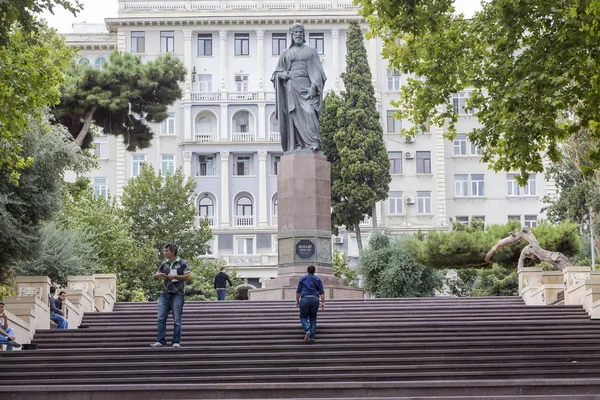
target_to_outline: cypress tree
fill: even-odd
[[[336,225],[345,225],[349,231],[354,230],[357,235],[358,248],[362,248],[359,224],[366,215],[373,217],[373,225],[376,229],[375,203],[387,199],[391,179],[389,173],[390,164],[383,137],[383,131],[380,121],[380,114],[377,109],[374,89],[362,33],[358,21],[351,20],[347,40],[346,71],[341,75],[346,89],[342,94],[342,101],[336,113],[338,128],[333,136],[333,140],[339,160],[335,160],[332,170],[340,176],[332,176],[332,196],[333,220]]]

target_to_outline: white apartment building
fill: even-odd
[[[197,183],[195,202],[200,216],[208,216],[214,236],[209,257],[224,259],[230,265],[238,266],[241,276],[248,278],[248,288],[261,287],[261,281],[275,276],[277,271],[277,164],[282,154],[277,123],[274,117],[274,90],[270,79],[280,53],[291,44],[288,28],[296,21],[305,23],[307,41],[319,51],[327,78],[326,90],[344,90],[340,74],[345,70],[346,38],[349,19],[360,19],[365,32],[368,27],[350,0],[189,0],[185,1],[151,0],[145,1],[119,0],[119,17],[107,19],[104,33],[96,33],[84,24],[74,24],[75,33],[65,34],[68,44],[80,48],[81,61],[99,67],[114,49],[138,54],[144,60],[152,60],[166,52],[172,52],[183,61],[188,71],[184,97],[170,107],[170,116],[166,121],[153,127],[155,134],[151,148],[127,153],[119,137],[101,136],[96,139],[95,152],[99,159],[99,168],[90,175],[96,193],[120,196],[126,181],[138,175],[141,163],[151,163],[165,173],[180,168]],[[365,40],[391,164],[392,181],[388,200],[378,203],[378,225],[388,227],[397,232],[437,229],[447,230],[453,221],[465,222],[480,217],[487,224],[505,223],[508,219],[519,219],[524,225],[535,226],[542,213],[542,196],[555,192],[555,185],[540,174],[532,175],[526,187],[518,187],[513,174],[495,173],[480,162],[479,150],[464,137],[477,123],[477,119],[463,106],[469,92],[457,93],[453,100],[459,118],[457,138],[452,142],[443,138],[443,129],[434,126],[411,139],[399,134],[405,121],[392,119],[390,101],[399,98],[399,89],[407,77],[388,70],[386,61],[381,56],[381,42],[376,39]],[[343,232],[331,242],[334,247],[346,251],[355,263],[358,252],[354,233]],[[371,230],[371,221],[366,220],[361,226],[365,244]]]

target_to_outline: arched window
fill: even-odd
[[[218,129],[216,116],[210,112],[205,110],[201,112],[196,116],[195,123],[195,137],[196,141],[201,142],[208,142],[217,140],[217,133]]]
[[[86,57],[83,57],[79,59],[78,63],[82,65],[89,65],[91,64],[90,60]]]
[[[277,217],[278,213],[278,197],[276,194],[273,198],[272,203],[272,215],[275,217]]]
[[[200,216],[204,217],[208,216],[209,217],[213,217],[214,215],[214,203],[212,199],[210,197],[206,196],[207,197],[202,197],[199,202],[199,212]]]
[[[275,117],[275,112],[273,112],[270,117],[270,132],[273,133],[279,133],[279,125],[278,121]]]
[[[106,58],[105,58],[101,56],[96,59],[94,64],[94,68],[99,70],[103,69],[104,65],[107,61]]]
[[[249,197],[243,196],[237,200],[236,205],[236,215],[239,216],[253,216],[253,206],[252,201]]]
[[[239,111],[234,117],[234,126],[235,132],[240,133],[245,133],[250,131],[250,119],[249,112],[245,111]]]

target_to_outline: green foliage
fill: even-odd
[[[518,281],[517,270],[513,268],[508,268],[494,263],[491,268],[487,268],[479,269],[477,277],[474,282],[471,294],[473,296],[516,296],[518,293]]]
[[[16,295],[17,291],[16,278],[15,272],[13,268],[3,271],[3,276],[0,276],[0,300],[7,296],[12,296]],[[2,268],[0,268],[0,271],[2,271]]]
[[[451,295],[461,297],[470,296],[474,283],[478,275],[478,269],[474,268],[460,268],[460,269],[449,271],[447,270],[443,271],[444,277],[444,284],[448,291]]]
[[[10,172],[10,182],[17,184],[22,170],[32,164],[31,155],[24,154],[22,133],[32,122],[36,122],[38,129],[41,122],[46,120],[43,116],[42,108],[58,103],[60,99],[60,86],[63,80],[63,71],[75,52],[65,46],[64,39],[58,37],[55,31],[42,24],[34,32],[15,26],[6,25],[8,20],[3,18],[22,19],[13,13],[18,12],[22,16],[23,9],[16,10],[15,5],[19,3],[33,4],[32,1],[17,0],[0,3],[0,167]],[[28,16],[27,20],[33,17]]]
[[[357,0],[362,15],[369,20],[372,33],[383,39],[383,57],[390,59],[390,68],[424,79],[409,79],[409,84],[401,90],[401,100],[392,103],[399,107],[398,117],[410,119],[418,125],[432,119],[435,124],[448,127],[446,137],[451,138],[456,134],[457,117],[453,109],[452,94],[472,88],[472,94],[467,107],[473,108],[481,126],[469,133],[469,140],[482,148],[483,161],[489,163],[495,171],[520,170],[520,182],[525,183],[528,172],[543,172],[542,155],[556,162],[562,156],[558,144],[583,128],[589,130],[590,140],[586,151],[595,167],[600,166],[600,68],[600,30],[598,24],[600,13],[600,0],[523,1],[511,0],[482,2],[483,9],[466,21],[462,15],[454,15],[453,0]]]
[[[121,213],[130,224],[130,233],[132,237],[138,244],[147,243],[160,254],[167,243],[176,243],[180,248],[180,252],[186,256],[188,260],[205,254],[209,247],[206,243],[213,236],[206,219],[201,220],[199,227],[195,227],[195,223],[198,212],[192,198],[196,184],[191,178],[185,179],[180,168],[173,175],[168,174],[164,177],[149,164],[143,164],[139,176],[131,179],[123,189],[123,195],[121,199]]]
[[[225,261],[217,261],[201,258],[197,258],[188,263],[192,272],[192,281],[186,288],[186,299],[200,301],[217,301],[216,292],[214,288],[214,278],[222,266],[226,266]],[[233,284],[232,288],[227,287],[226,300],[235,300],[238,291],[234,289],[246,281],[238,276],[238,272],[236,267],[224,270],[229,276]]]
[[[434,295],[436,291],[441,288],[443,282],[441,274],[418,263],[411,257],[404,247],[405,238],[391,236],[389,232],[380,231],[371,236],[368,248],[364,249],[359,260],[359,272],[362,276],[364,288],[366,292],[374,294],[378,297],[425,297]]]
[[[342,75],[346,91],[342,93],[342,100],[332,93],[326,97],[321,120],[321,131],[324,153],[332,164],[332,222],[335,227],[343,225],[350,231],[355,229],[366,214],[372,216],[372,208],[375,203],[387,198],[391,179],[389,175],[390,164],[383,138],[383,132],[379,120],[371,74],[368,63],[366,50],[359,24],[351,20],[347,40],[346,70]]]
[[[95,69],[91,66],[72,63],[67,71],[60,104],[53,110],[58,122],[66,126],[79,143],[85,147],[92,139],[85,121],[91,121],[103,129],[103,133],[118,136],[122,136],[128,151],[149,147],[153,136],[149,123],[164,121],[168,116],[168,106],[178,99],[182,97],[181,84],[185,78],[186,71],[181,61],[174,55],[168,54],[143,64],[140,57],[128,53],[114,52],[101,70]]]
[[[491,248],[501,239],[507,237],[512,233],[520,230],[519,222],[510,221],[504,225],[491,225],[482,230],[476,227],[455,225],[451,232],[430,232],[423,242],[412,238],[407,247],[416,260],[426,266],[439,269],[450,268],[462,268],[486,265],[484,258]],[[578,254],[581,249],[581,242],[576,224],[565,222],[558,225],[543,223],[537,227],[531,229],[542,248],[551,251],[558,251],[567,256]],[[527,241],[521,240],[498,250],[492,257],[492,261],[505,267],[516,266],[522,249],[527,245]]]
[[[0,2],[0,46],[3,47],[10,43],[11,39],[10,35],[14,30],[17,24],[22,27],[23,31],[29,33],[35,33],[39,31],[40,27],[40,23],[36,18],[36,14],[41,14],[45,9],[53,13],[55,7],[58,6],[70,11],[75,17],[82,8],[82,4],[77,0],[11,0]]]
[[[36,257],[40,240],[40,223],[54,218],[62,203],[63,176],[66,171],[84,172],[89,165],[90,160],[73,141],[64,128],[56,126],[48,128],[48,119],[44,116],[41,121],[29,120],[28,128],[23,133],[23,155],[34,160],[31,166],[23,170],[18,187],[11,179],[12,171],[5,166],[0,169],[0,249],[0,265],[4,270],[18,260]]]
[[[55,283],[66,286],[68,275],[91,275],[100,271],[101,266],[97,257],[97,248],[92,242],[92,236],[87,232],[79,228],[71,229],[62,229],[54,221],[42,223],[40,231],[40,239],[36,254],[32,259],[15,263],[15,269],[19,275],[48,276]]]
[[[346,253],[333,248],[332,261],[333,274],[337,277],[345,278],[345,284],[352,287],[356,287],[354,281],[358,280],[358,278],[356,270],[352,269],[348,266]]]

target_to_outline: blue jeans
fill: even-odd
[[[57,328],[60,329],[68,329],[68,324],[67,320],[64,317],[59,314],[51,314],[50,319],[55,322],[57,323]]]
[[[304,332],[310,332],[310,339],[315,339],[316,335],[317,315],[319,304],[319,297],[302,297],[299,303],[300,315],[300,319]]]
[[[184,296],[182,295],[170,293],[162,293],[158,303],[158,330],[157,341],[166,346],[166,322],[170,311],[174,312],[173,313],[174,327],[172,344],[180,344],[182,329],[182,316],[184,301]]]
[[[9,338],[3,335],[0,335],[0,346],[2,345],[6,345],[6,349],[7,351],[11,351],[13,350],[13,346],[8,345],[7,343],[9,340]],[[15,337],[13,329],[9,327],[5,332],[9,335]]]
[[[224,288],[219,288],[217,289],[216,290],[217,296],[217,300],[220,301],[224,301],[226,296],[226,289]]]

